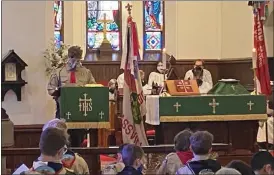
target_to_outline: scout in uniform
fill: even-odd
[[[69,175],[73,175],[77,174],[72,171],[74,170],[70,170],[64,167],[61,161],[63,157],[63,156],[67,150],[66,146],[68,143],[68,136],[64,131],[57,128],[51,127],[49,127],[44,130],[41,135],[40,139],[39,146],[41,153],[40,157],[35,161],[34,160],[32,168],[28,171],[20,174],[47,174],[64,175],[62,174]]]
[[[76,46],[73,46],[68,49],[68,62],[62,67],[53,72],[53,73],[50,78],[47,89],[49,94],[49,95],[53,96],[56,102],[56,118],[60,118],[60,88],[63,87],[80,86],[84,86],[87,84],[94,84],[96,83],[94,78],[92,74],[89,69],[86,68],[81,65],[80,61],[82,57],[82,52],[83,52],[80,47]],[[77,129],[79,130],[70,130],[69,133],[71,137],[71,145],[74,147],[79,147],[81,144],[84,138],[86,131],[82,129]]]
[[[86,162],[78,153],[74,153],[72,150],[68,149],[67,150],[64,154],[61,161],[64,167],[73,170],[75,173],[80,174],[89,174],[89,170],[88,166]],[[57,128],[64,131],[66,134],[67,132],[67,127],[65,122],[59,119],[53,119],[46,123],[43,127],[43,131],[48,128],[50,127]]]

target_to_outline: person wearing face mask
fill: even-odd
[[[212,90],[213,85],[211,73],[208,70],[204,69],[204,64],[203,60],[199,59],[194,62],[194,67],[193,69],[186,72],[184,80],[196,80],[199,87],[199,90],[201,94],[209,93],[208,92],[211,88]]]
[[[49,95],[53,96],[56,102],[56,111],[55,116],[56,118],[60,118],[60,91],[61,87],[76,86],[84,86],[87,84],[94,84],[96,83],[94,78],[90,70],[86,68],[81,65],[80,60],[81,60],[83,51],[82,50],[79,46],[71,46],[68,50],[68,60],[66,64],[62,67],[53,72],[50,78],[47,89]],[[82,142],[85,132],[85,130],[79,130],[73,130],[69,131],[72,139],[71,144],[71,146],[76,147],[80,146]]]
[[[68,49],[68,60],[66,64],[64,66],[52,73],[47,89],[49,95],[53,96],[56,101],[56,118],[60,118],[60,108],[59,110],[60,103],[59,99],[60,95],[60,88],[66,86],[84,86],[87,84],[94,84],[96,83],[94,78],[92,74],[89,69],[86,68],[81,65],[80,61],[82,57],[82,52],[83,52],[81,48],[77,46],[73,46]]]
[[[266,124],[267,126],[268,142],[268,146],[270,150],[274,150],[274,137],[273,139],[274,127],[273,108],[273,101],[268,101],[267,104],[267,112],[268,118],[266,122],[264,121],[259,122],[259,127],[257,135],[257,141],[260,148],[260,149],[265,150],[266,148]]]
[[[269,152],[265,151],[261,151],[255,154],[254,154],[251,160],[251,165],[252,169],[256,175],[273,175],[274,173],[274,158]]]
[[[68,168],[72,170],[76,173],[78,174],[85,175],[90,174],[88,166],[85,160],[79,154],[74,152],[70,149],[66,149],[68,150],[64,153],[62,160],[62,163],[65,168]],[[57,128],[64,131],[66,135],[68,129],[66,124],[65,121],[58,119],[53,119],[49,121],[43,126],[42,131],[43,131],[50,127]]]
[[[153,83],[156,84],[156,82],[158,86],[164,86],[164,79],[165,81],[164,74],[164,70],[165,72],[163,65],[163,63],[162,62],[158,62],[157,65],[157,67],[155,71],[150,73],[148,81],[148,86],[151,87],[152,87]]]
[[[67,149],[66,145],[68,144],[68,137],[64,131],[57,128],[49,127],[43,131],[41,135],[40,140],[39,146],[41,153],[40,157],[38,157],[38,159],[34,161],[32,167],[29,171],[21,173],[26,175],[29,174],[42,174],[69,175],[73,175],[77,174],[73,172],[73,170],[68,169],[64,167],[61,161],[63,157],[64,154],[66,153]]]

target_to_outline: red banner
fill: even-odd
[[[254,48],[256,49],[257,53],[257,66],[256,73],[257,79],[259,84],[257,84],[257,91],[262,94],[269,95],[271,94],[270,78],[268,64],[266,49],[264,35],[263,23],[260,17],[260,11],[258,8],[258,13],[254,15]]]

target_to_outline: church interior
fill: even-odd
[[[56,167],[50,167],[49,155],[45,156],[47,133],[66,129],[62,137],[69,137],[70,142],[57,149],[68,156],[61,161],[67,173],[72,169],[74,174],[103,174],[119,162],[119,154],[125,168],[115,174],[122,174],[129,166],[126,161],[126,151],[131,150],[135,154],[142,151],[143,157],[134,161],[133,172],[141,170],[140,174],[184,174],[194,158],[203,157],[197,153],[197,149],[205,150],[210,145],[205,155],[219,164],[220,168],[212,168],[213,174],[226,169],[235,170],[241,174],[246,174],[235,168],[231,162],[238,160],[256,174],[264,174],[254,167],[261,153],[265,156],[271,155],[269,159],[272,169],[264,172],[269,174],[274,173],[274,134],[273,109],[274,90],[273,1],[84,1],[2,1],[2,46],[1,97],[2,103],[1,124],[1,173],[11,174],[20,169],[35,171],[37,157],[40,162],[47,162],[47,166],[57,172]],[[186,151],[193,156],[186,161],[186,155],[180,147],[188,144]],[[80,171],[79,158],[85,162],[87,171]],[[199,174],[195,168],[191,174]],[[55,145],[48,148],[54,149]]]

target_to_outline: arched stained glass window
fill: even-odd
[[[104,32],[106,32],[106,38],[111,44],[113,51],[117,51],[121,50],[121,21],[120,2],[118,1],[87,1],[87,49],[91,51],[97,50],[101,45],[104,39]]]
[[[153,51],[160,52],[164,47],[164,1],[145,1],[143,2],[144,18],[144,51]]]
[[[64,17],[63,8],[64,1],[57,1],[55,0],[54,3],[54,39],[56,47],[59,48],[60,46],[60,42],[62,41],[63,43],[64,39],[64,32],[63,15]]]

